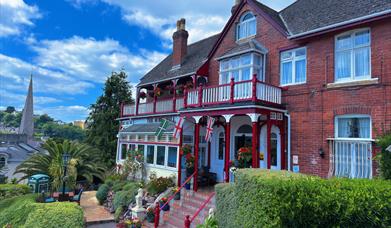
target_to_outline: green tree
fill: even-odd
[[[391,152],[387,151],[386,148],[391,145],[391,132],[390,132],[386,134],[385,134],[377,140],[377,144],[381,147],[382,151],[377,155],[377,157],[379,164],[380,172],[380,176],[384,178],[385,179],[391,180]]]
[[[21,163],[16,169],[15,173],[21,173],[25,175],[20,180],[25,179],[34,174],[45,174],[50,176],[52,180],[52,186],[58,190],[62,183],[62,179],[64,171],[63,166],[62,159],[63,153],[69,153],[71,157],[67,167],[68,173],[68,180],[67,185],[72,189],[75,185],[77,178],[85,178],[87,181],[92,182],[94,176],[102,179],[105,169],[99,161],[99,151],[86,144],[82,144],[66,140],[62,143],[57,143],[53,140],[49,140],[41,147],[47,151],[47,153],[38,153],[33,155],[28,159]]]
[[[42,114],[44,115],[41,115],[37,118],[34,119],[34,125],[36,129],[42,129],[43,125],[47,123],[54,122],[54,119],[47,114]]]
[[[108,166],[112,166],[115,162],[116,148],[116,137],[119,127],[119,123],[116,119],[120,117],[120,103],[133,103],[131,90],[131,86],[127,80],[127,74],[122,70],[119,72],[113,72],[111,76],[106,80],[102,95],[98,97],[96,103],[91,105],[90,108],[91,112],[87,120],[87,143],[101,150],[102,154],[102,159]]]
[[[3,124],[7,127],[19,127],[21,121],[22,115],[20,112],[12,113],[5,112],[2,118],[2,120]]]
[[[85,138],[85,130],[84,130],[79,127],[75,126],[71,124],[59,124],[55,122],[48,122],[42,125],[42,133],[43,131],[44,135],[49,137],[53,139],[58,142],[61,142],[65,140],[76,140],[82,142]]]
[[[7,106],[5,112],[10,113],[12,113],[16,111],[15,107],[12,106],[8,106],[8,108]]]

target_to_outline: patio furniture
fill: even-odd
[[[200,170],[199,174],[197,179],[199,187],[200,186],[211,186],[215,184],[216,184],[217,178],[217,174],[212,172],[209,172],[209,167],[205,166],[203,166]]]
[[[74,193],[72,192],[66,192],[64,197],[62,194],[62,192],[54,192],[53,194],[53,198],[54,198],[59,201],[69,201],[73,196],[74,198]]]
[[[70,201],[75,202],[77,202],[80,206],[80,201],[82,193],[83,193],[83,189],[80,189],[79,193],[76,195],[70,198]]]
[[[51,203],[56,202],[55,198],[51,197],[46,198],[44,199],[44,203]]]

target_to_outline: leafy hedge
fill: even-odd
[[[124,208],[129,206],[129,204],[135,201],[135,196],[137,195],[138,185],[137,183],[129,183],[124,186],[126,186],[126,190],[124,190],[116,192],[114,197],[113,202],[114,210],[116,210],[121,207]]]
[[[108,193],[110,190],[110,186],[106,184],[101,184],[96,193],[96,197],[99,203],[99,204],[103,204],[104,202],[107,198]]]
[[[83,211],[76,203],[67,203],[63,202],[59,203],[49,203],[47,204],[34,202],[37,196],[38,195],[32,194],[25,195],[6,199],[0,202],[0,227],[5,227],[8,223],[14,227],[42,228],[40,227],[51,228],[65,227],[74,228],[83,227]]]
[[[317,177],[291,173],[284,171],[265,171],[251,169],[239,170],[236,176],[236,182],[232,184],[225,184],[216,186],[217,219],[220,227],[387,227],[391,226],[391,182],[379,180],[324,179]]]
[[[382,150],[381,151],[377,157],[378,157],[380,172],[380,176],[385,179],[391,180],[391,152],[387,151],[386,150],[387,147],[391,145],[391,131],[390,133],[383,135],[385,136],[380,137],[377,143],[380,146]]]
[[[39,204],[38,208],[29,214],[28,218],[25,224],[25,227],[34,228],[43,228],[41,227],[50,228],[56,228],[60,227],[69,228],[80,228],[84,227],[83,212],[81,207],[74,203],[68,202],[55,202],[57,203]]]
[[[0,184],[0,200],[7,199],[15,196],[24,195],[30,193],[32,193],[31,192],[30,188],[26,185],[20,184]]]
[[[15,197],[1,201],[0,202],[0,227],[4,227],[7,224],[12,224],[12,227],[20,227],[24,225],[26,221],[29,214],[35,209],[37,204],[35,202],[36,195],[31,194]]]

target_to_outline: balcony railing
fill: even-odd
[[[372,141],[363,139],[329,139],[330,159],[330,165],[329,176],[345,177],[352,178],[372,178]]]
[[[122,116],[146,115],[151,114],[166,113],[175,112],[184,107],[184,98],[182,97],[177,97],[176,99],[170,98],[159,100],[155,102],[139,103],[138,105],[138,109],[136,109],[136,105],[134,104],[124,104],[122,107]],[[174,100],[176,105],[174,106]]]
[[[220,104],[232,104],[236,102],[248,101],[257,102],[261,101],[269,104],[273,104],[277,105],[281,104],[281,100],[282,88],[268,84],[258,80],[255,74],[251,80],[249,80],[236,82],[232,79],[230,83],[216,86],[200,86],[197,88],[184,92],[184,97],[170,98],[159,100],[155,97],[154,101],[146,103],[139,103],[137,108],[133,105],[122,105],[122,116],[128,116],[167,113],[174,112],[184,108],[193,107],[202,107]]]
[[[185,94],[185,98],[187,94],[187,97],[185,107],[198,107],[212,105],[217,104],[232,103],[244,101],[261,101],[272,104],[281,104],[281,100],[282,88],[268,84],[258,80],[255,75],[252,80],[249,80],[236,82],[232,79],[230,84],[226,84],[214,86],[200,87],[189,91]]]

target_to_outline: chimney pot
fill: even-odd
[[[176,26],[177,26],[177,30],[173,35],[173,67],[175,67],[180,66],[183,61],[184,57],[186,56],[187,50],[187,45],[188,33],[185,29],[185,25],[186,21],[184,18],[180,18],[182,19],[178,20]]]

